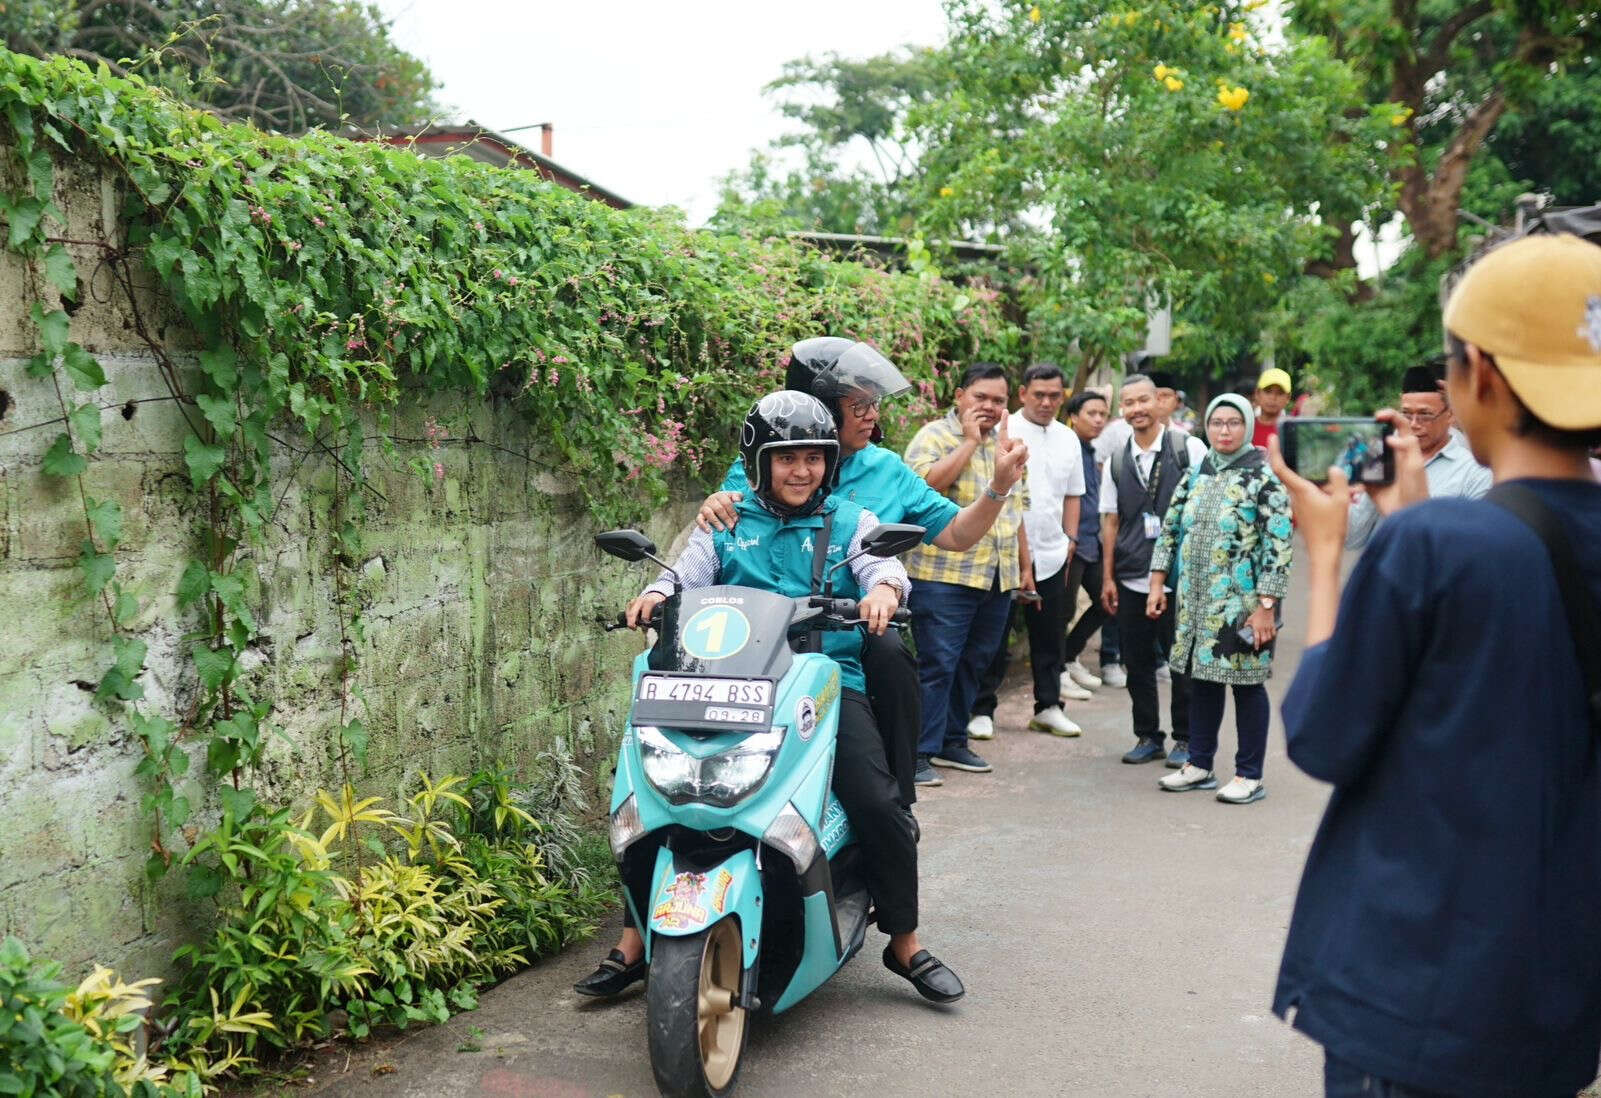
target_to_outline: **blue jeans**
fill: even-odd
[[[981,676],[1002,642],[1010,607],[1009,592],[1000,591],[997,579],[988,590],[934,581],[913,580],[911,597],[912,625],[917,651],[923,722],[918,745],[919,756],[933,755],[967,744],[966,728]]]

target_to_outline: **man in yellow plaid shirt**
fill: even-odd
[[[1022,521],[1026,499],[1021,482],[1007,494],[993,487],[996,456],[1027,448],[1023,442],[1006,436],[1009,382],[1003,367],[978,362],[965,369],[952,412],[922,427],[904,452],[907,465],[961,508],[983,496],[1006,501],[998,518],[977,544],[959,553],[924,544],[908,555],[904,563],[912,581],[911,609],[917,650],[923,725],[918,747],[917,785],[941,785],[934,765],[983,774],[993,768],[968,746],[966,726],[981,675],[1003,642],[1012,590],[1033,591],[1034,583]]]

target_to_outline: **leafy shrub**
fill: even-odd
[[[189,970],[171,996],[167,1055],[186,1064],[226,1063],[229,1070],[250,1068],[262,1048],[285,1051],[342,1030],[360,1039],[379,1027],[443,1021],[455,1012],[474,1008],[478,988],[591,931],[609,899],[611,879],[572,818],[557,808],[558,796],[514,785],[502,770],[474,775],[427,779],[396,813],[375,797],[359,798],[348,785],[336,795],[320,791],[316,806],[296,818],[288,809],[267,810],[248,796],[230,800],[218,830],[202,838],[190,854],[193,887],[219,897],[220,923],[207,940],[178,951]],[[546,813],[537,818],[520,805],[541,802]],[[547,856],[564,868],[548,871]]]
[[[20,941],[8,936],[0,946],[0,1095],[34,1096],[189,1095],[201,1093],[199,1079],[182,1070],[170,1077],[166,1066],[151,1065],[144,1054],[135,1050],[135,1036],[151,1003],[144,991],[158,983],[154,978],[124,985],[111,970],[99,966],[73,991],[60,981],[60,964],[32,961]]]

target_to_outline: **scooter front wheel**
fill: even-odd
[[[740,935],[737,919],[726,917],[707,930],[688,937],[657,937],[654,943],[647,993],[647,1024],[651,1065],[660,1092],[668,1098],[720,1098],[733,1092],[747,1033],[747,1009],[738,1005],[743,969]]]

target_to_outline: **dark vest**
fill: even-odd
[[[1189,463],[1188,450],[1183,433],[1168,428],[1152,467],[1151,480],[1157,486],[1154,499],[1147,485],[1140,482],[1134,457],[1134,443],[1132,438],[1110,459],[1112,478],[1117,490],[1119,527],[1116,543],[1115,578],[1120,581],[1142,578],[1149,574],[1155,540],[1146,537],[1144,515],[1149,512],[1162,520],[1182,476],[1187,474]]]

